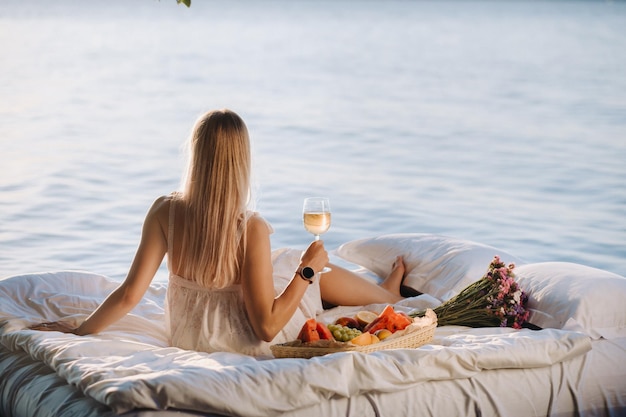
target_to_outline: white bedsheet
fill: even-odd
[[[591,349],[590,338],[580,333],[555,330],[531,331],[494,328],[484,329],[438,329],[434,343],[418,349],[389,351],[366,354],[347,352],[311,359],[258,359],[241,355],[222,353],[207,354],[168,347],[162,305],[166,288],[162,283],[151,286],[143,301],[126,317],[99,335],[80,337],[72,335],[23,330],[28,324],[70,315],[81,321],[118,284],[98,275],[75,272],[61,272],[27,275],[0,281],[0,342],[11,351],[24,350],[33,358],[45,362],[61,376],[89,396],[119,412],[137,408],[165,409],[173,408],[249,416],[273,415],[309,407],[333,396],[347,397],[367,392],[381,393],[398,391],[426,381],[466,378],[485,370],[545,367],[577,357]]]

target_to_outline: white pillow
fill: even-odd
[[[516,279],[520,286],[529,296],[530,322],[542,327],[582,331],[593,338],[613,338],[626,336],[626,278],[610,272],[578,264],[563,262],[547,262],[523,265],[515,269]]]
[[[469,241],[433,234],[416,233],[412,234],[394,234],[352,241],[344,244],[336,250],[336,255],[348,261],[366,268],[383,277],[388,276],[396,256],[402,255],[408,272],[404,285],[437,298],[442,301],[448,300],[472,283],[480,279],[486,272],[495,255],[499,255],[502,261],[506,263],[523,264],[521,260],[503,251],[490,246]]]

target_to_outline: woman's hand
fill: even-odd
[[[76,334],[76,327],[71,324],[67,322],[61,321],[54,322],[45,322],[27,327],[31,330],[46,331],[57,331],[65,333],[69,333]]]
[[[320,271],[327,265],[329,261],[329,257],[327,252],[323,244],[323,241],[320,240],[312,242],[302,256],[300,264],[303,266],[308,266],[312,268],[316,273]]]
[[[115,290],[109,294],[102,304],[78,326],[74,326],[70,322],[62,320],[37,324],[28,328],[32,330],[47,331],[57,331],[65,333],[72,333],[80,336],[98,333],[123,317],[138,304],[147,290],[167,251],[167,243],[165,230],[167,230],[167,217],[169,213],[169,200],[165,197],[160,197],[154,203],[146,216],[142,230],[142,236],[134,259],[126,279]]]

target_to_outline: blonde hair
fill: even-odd
[[[179,269],[187,279],[191,279],[204,287],[222,288],[237,282],[239,278],[240,264],[245,246],[245,233],[247,206],[250,194],[251,156],[248,130],[242,119],[235,112],[226,109],[209,112],[200,117],[194,126],[189,142],[189,155],[188,166],[177,201],[181,201],[185,219],[179,263]]]

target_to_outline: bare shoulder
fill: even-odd
[[[247,248],[245,257],[256,266],[263,265],[270,259],[269,252],[271,251],[270,234],[272,233],[272,229],[268,222],[261,216],[257,213],[253,213],[248,218],[246,226],[246,232],[247,234],[245,242],[246,248]]]
[[[146,217],[149,218],[157,219],[159,223],[163,224],[167,224],[170,206],[173,199],[172,195],[163,195],[156,198],[149,210]]]
[[[254,211],[249,218],[247,224],[247,231],[249,234],[258,235],[262,234],[267,235],[272,234],[273,230],[269,223],[258,213]]]

